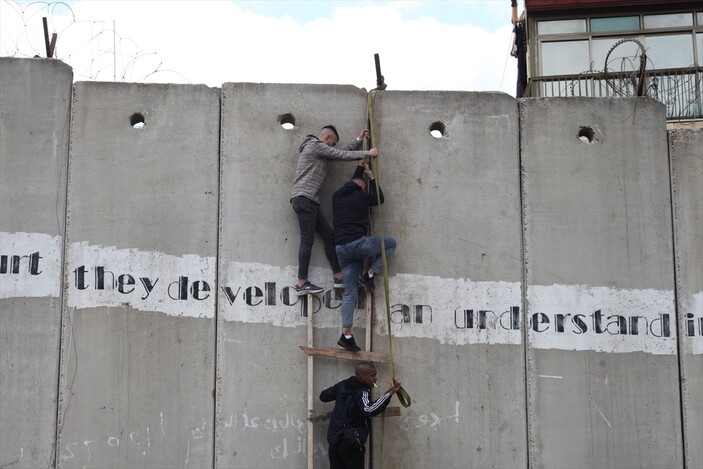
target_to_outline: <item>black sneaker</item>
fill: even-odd
[[[344,334],[342,334],[337,342],[339,346],[345,349],[353,352],[357,352],[361,351],[361,350],[356,343],[353,336],[349,339],[345,338]]]
[[[324,291],[324,289],[313,284],[308,281],[302,286],[297,285],[293,287],[299,297],[307,294],[313,294],[320,293]]]
[[[360,277],[359,282],[363,287],[372,291],[376,288],[375,287],[374,281],[375,277],[369,277],[368,272],[366,272]]]
[[[334,278],[333,281],[333,288],[336,290],[344,290],[344,283],[343,279]]]

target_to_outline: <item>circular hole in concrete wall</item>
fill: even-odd
[[[292,130],[295,126],[295,118],[292,114],[288,113],[277,116],[278,117],[278,121],[283,129],[288,130]]]
[[[130,118],[130,124],[133,128],[138,129],[140,129],[144,127],[145,123],[145,119],[142,113],[134,113]]]
[[[580,141],[584,143],[589,144],[594,143],[595,138],[595,134],[594,130],[590,127],[585,126],[581,126],[577,136]]]
[[[438,121],[433,123],[429,127],[429,131],[431,136],[438,139],[444,137],[446,133],[446,126],[442,121]]]

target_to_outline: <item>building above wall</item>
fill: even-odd
[[[525,97],[575,96],[600,97],[631,96],[650,96],[667,105],[667,119],[671,122],[703,120],[703,3],[679,0],[526,0],[527,55],[528,81]]]
[[[532,12],[545,11],[566,10],[598,8],[637,7],[662,6],[672,6],[678,4],[692,4],[696,3],[689,0],[525,0],[525,4],[528,11]]]

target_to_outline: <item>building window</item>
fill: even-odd
[[[586,33],[586,24],[585,19],[577,19],[573,20],[543,21],[538,22],[538,34],[542,35],[549,34],[583,33]]]
[[[647,58],[651,63],[651,68],[655,69],[678,68],[688,67],[694,65],[694,59],[692,39],[690,34],[682,34],[678,35],[645,36],[645,46],[647,50]]]
[[[609,37],[593,39],[591,44],[593,67],[597,71],[605,70],[613,72],[639,70],[640,66],[639,58],[641,55],[641,50],[637,44],[633,42],[623,42],[613,49],[608,58],[608,63],[606,67],[605,61],[608,54],[616,43],[623,38],[617,37]]]
[[[629,37],[639,40],[646,49],[648,70],[703,66],[703,46],[699,29],[703,24],[703,12],[681,12],[683,13],[637,15],[610,17],[591,17],[562,20],[537,21],[538,41],[538,59],[536,76],[548,76],[574,74],[591,71],[630,71],[639,69],[641,52],[636,43],[626,42],[619,45],[610,56],[609,63],[604,63],[609,50],[621,39]],[[694,27],[694,18],[699,25]]]
[[[644,15],[644,27],[645,29],[692,26],[693,22],[692,13],[681,13],[677,14],[651,15]]]
[[[589,70],[589,60],[588,41],[573,41],[543,42],[541,52],[543,75],[556,75],[577,74]]]
[[[590,21],[590,28],[591,32],[608,32],[632,30],[640,30],[639,16],[630,16],[628,17],[596,18],[592,18]]]

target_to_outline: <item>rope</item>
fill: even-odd
[[[387,258],[383,228],[379,183],[378,163],[376,158],[371,158],[372,169],[374,177],[377,199],[377,211],[379,231],[381,242],[382,269],[385,298],[387,326],[388,330],[389,355],[391,376],[394,381],[395,379],[394,354],[392,340],[390,302],[390,297],[388,281],[388,275]],[[376,89],[370,91],[367,96],[367,120],[370,132],[370,147],[376,147],[376,135],[373,114],[373,104],[375,99]],[[385,437],[385,411],[381,418],[380,466],[383,467],[383,452]],[[405,408],[411,405],[411,399],[407,392],[401,387],[397,393],[400,402]]]
[[[394,355],[393,351],[391,327],[390,298],[388,280],[387,258],[385,246],[385,239],[383,229],[381,203],[380,198],[379,181],[380,177],[378,173],[378,163],[376,158],[371,158],[372,172],[373,170],[377,199],[377,213],[378,217],[379,233],[381,241],[382,269],[384,287],[386,311],[389,346],[390,368],[392,379],[395,379]],[[370,132],[370,146],[375,148],[376,140],[376,135],[373,114],[373,103],[375,98],[376,90],[371,90],[367,96],[367,114]]]
[[[385,246],[385,238],[383,230],[382,215],[380,196],[378,166],[377,158],[372,158],[372,170],[374,174],[374,179],[376,187],[379,228],[381,243],[381,249],[384,285],[386,312],[389,346],[389,354],[392,379],[395,379],[394,352],[393,351],[391,324],[390,297],[389,290],[388,277],[387,256]],[[375,127],[373,119],[373,103],[375,98],[376,90],[372,90],[368,95],[367,102],[367,112],[369,124],[371,143],[371,147],[375,146],[376,140]],[[402,386],[397,393],[399,401],[405,407],[409,407],[411,404],[410,396]]]

